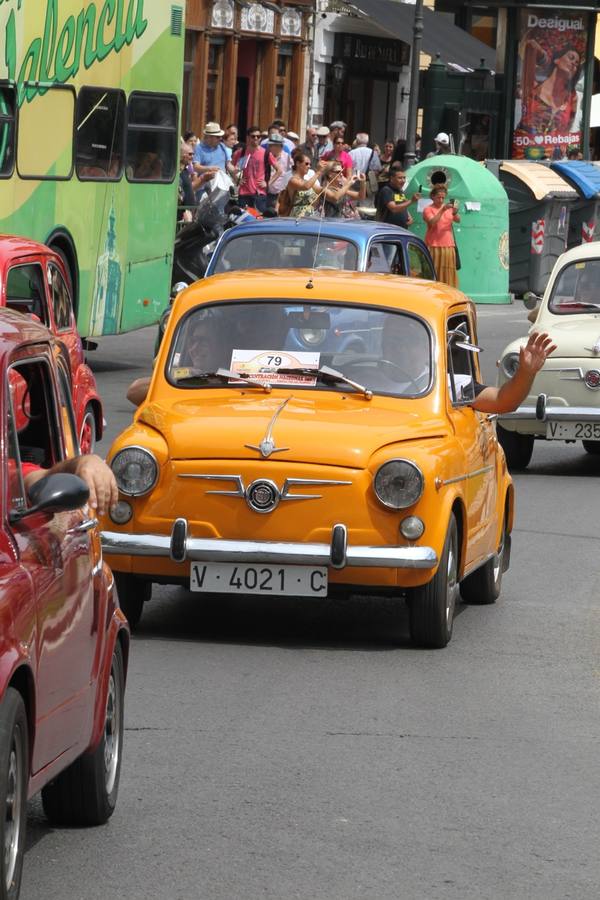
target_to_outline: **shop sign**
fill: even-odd
[[[355,63],[363,63],[371,65],[394,66],[400,67],[409,63],[410,57],[410,46],[402,41],[379,38],[350,34],[337,34],[336,39],[336,55]]]
[[[267,34],[274,34],[275,14],[272,10],[265,7],[258,3],[253,3],[248,6],[242,8],[241,13],[240,25],[243,31]]]
[[[217,29],[233,29],[234,23],[234,4],[233,0],[216,0],[212,7],[211,18],[211,27]]]
[[[585,82],[587,32],[589,28],[589,15],[570,9],[545,9],[538,7],[520,10],[514,127],[512,149],[512,158],[540,159],[545,158],[559,159],[565,156],[570,146],[582,147],[582,112]]]

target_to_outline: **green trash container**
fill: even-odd
[[[542,295],[555,262],[566,248],[571,206],[577,199],[577,192],[555,170],[541,163],[518,160],[488,160],[486,164],[489,171],[496,175],[506,190],[509,199],[510,289],[516,295],[520,296],[529,291]]]
[[[590,162],[582,160],[561,160],[551,162],[551,168],[558,172],[577,192],[579,199],[572,204],[567,239],[567,249],[595,240],[596,233],[600,238],[600,167]]]
[[[411,231],[424,238],[426,227],[421,213],[424,202],[429,202],[429,192],[435,184],[446,184],[449,198],[459,201],[460,222],[453,226],[461,263],[458,277],[460,289],[475,302],[500,304],[512,302],[509,290],[509,206],[507,194],[500,182],[481,164],[467,157],[448,154],[427,158],[409,169],[407,176],[406,196],[419,191],[423,197],[418,209],[413,205],[409,208],[414,220]]]

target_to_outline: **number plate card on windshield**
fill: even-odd
[[[548,422],[546,428],[546,438],[549,440],[585,440],[600,441],[600,422]]]
[[[216,563],[191,563],[190,590],[195,592],[253,594],[262,595],[327,596],[327,567],[320,567],[285,565],[259,565]]]

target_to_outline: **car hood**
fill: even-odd
[[[384,446],[402,441],[438,437],[449,430],[444,416],[433,413],[431,397],[418,400],[401,400],[376,396],[370,402],[359,395],[324,392],[296,395],[279,392],[268,395],[216,395],[207,391],[166,406],[156,402],[150,403],[140,411],[140,420],[161,432],[167,441],[172,459],[254,459],[263,457],[284,462],[292,461],[357,468],[365,468],[374,452]]]
[[[553,357],[591,357],[596,356],[600,361],[600,315],[580,315],[559,317],[555,316],[546,316],[535,323],[534,330],[539,331],[547,331],[556,344],[558,349],[554,352]],[[591,350],[596,345],[597,349],[595,355]]]

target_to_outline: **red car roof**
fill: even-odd
[[[20,312],[6,308],[0,307],[0,357],[12,351],[15,347],[24,343],[47,341],[52,340],[52,334],[43,324]]]
[[[33,254],[38,255],[42,254],[55,256],[54,252],[44,244],[22,237],[11,235],[0,234],[0,263],[3,263],[13,257]]]

